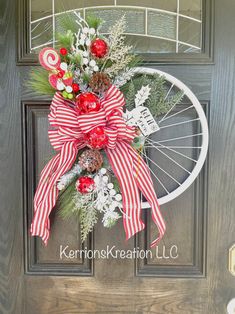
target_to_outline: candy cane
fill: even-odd
[[[47,47],[43,49],[42,49],[39,54],[39,61],[42,66],[43,67],[47,70],[53,70],[58,68],[61,62],[60,57],[56,50],[52,48],[48,47]]]

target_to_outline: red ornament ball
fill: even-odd
[[[92,55],[93,55],[98,58],[102,58],[107,54],[108,50],[108,46],[106,42],[103,39],[97,38],[91,42],[90,50]]]
[[[97,112],[99,111],[101,106],[99,97],[95,95],[96,94],[89,92],[85,92],[87,93],[82,93],[77,97],[77,101],[76,102],[77,108],[80,112],[82,114],[93,112]]]
[[[78,93],[80,89],[79,85],[76,83],[74,83],[73,82],[72,87],[74,93]]]
[[[60,50],[60,54],[64,56],[67,55],[68,52],[66,48],[62,47]]]
[[[88,134],[88,145],[90,148],[97,149],[101,149],[108,145],[108,137],[105,132],[103,127],[95,127],[95,128],[91,130]]]
[[[76,183],[76,187],[77,191],[83,194],[85,194],[93,191],[95,186],[95,182],[94,182],[93,178],[87,176],[83,176],[79,178]]]

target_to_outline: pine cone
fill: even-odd
[[[97,93],[106,91],[109,87],[111,83],[111,81],[108,75],[108,74],[102,72],[98,72],[93,74],[90,80],[89,85],[92,89],[94,93],[95,92]]]
[[[103,158],[102,155],[99,150],[91,149],[87,149],[89,150],[84,151],[79,158],[79,162],[78,162],[80,166],[83,170],[87,170],[89,172],[93,172],[99,170],[101,167],[103,162]]]

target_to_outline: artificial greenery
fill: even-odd
[[[175,94],[171,96],[167,97],[167,92],[168,90],[166,86],[166,82],[164,77],[157,74],[152,75],[144,74],[146,75],[138,74],[132,78],[132,79],[120,88],[123,93],[124,93],[126,102],[126,107],[129,111],[135,108],[135,99],[136,93],[140,90],[142,86],[147,86],[148,84],[151,89],[149,97],[144,104],[144,106],[148,107],[153,116],[155,117],[165,113],[176,103],[178,103],[182,100],[184,92],[180,91]]]
[[[75,185],[78,175],[60,194],[58,200],[57,207],[59,214],[63,219],[67,219],[76,216],[78,217],[80,223],[81,233],[81,239],[83,243],[87,237],[88,233],[91,232],[94,226],[98,219],[97,212],[98,211],[94,210],[92,200],[90,199],[90,195],[86,194],[82,195],[76,191]]]
[[[30,73],[30,78],[31,79],[27,80],[27,88],[32,91],[36,93],[36,94],[43,95],[53,96],[55,93],[55,89],[49,84],[48,77],[48,71],[42,68],[38,68],[36,69],[34,68]]]
[[[75,213],[79,214],[79,209],[75,210],[73,196],[76,192],[75,184],[78,177],[77,175],[72,181],[65,189],[60,192],[57,204],[57,208],[59,212],[59,215],[63,218],[68,218],[75,214]]]
[[[57,33],[56,37],[57,43],[57,47],[63,47],[67,49],[70,49],[72,45],[74,42],[74,35],[72,31],[70,30],[69,30],[65,33]]]
[[[90,231],[91,233],[92,231],[94,226],[97,222],[98,218],[98,214],[96,210],[94,210],[93,205],[92,203],[88,203],[86,207],[82,207],[80,210],[79,221],[80,221],[81,235],[81,240],[83,243],[86,239]]]
[[[86,18],[86,21],[90,28],[93,28],[97,30],[101,25],[102,25],[103,21],[102,19],[96,16],[92,15],[88,15]]]

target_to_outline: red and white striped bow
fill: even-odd
[[[34,236],[40,236],[46,245],[49,237],[50,226],[49,215],[56,203],[58,196],[57,182],[63,174],[71,168],[75,161],[79,150],[87,145],[86,140],[86,134],[91,131],[94,127],[103,126],[108,138],[108,143],[105,150],[113,170],[119,181],[123,199],[123,222],[127,240],[136,233],[144,229],[145,226],[141,219],[141,205],[139,193],[141,191],[152,208],[152,218],[159,230],[159,237],[151,243],[151,247],[155,245],[163,237],[165,230],[165,224],[160,211],[149,170],[143,159],[141,157],[130,144],[136,135],[134,128],[127,125],[123,117],[123,107],[125,103],[124,96],[115,86],[111,86],[108,90],[105,96],[101,101],[101,110],[98,112],[80,115],[74,108],[74,103],[63,98],[60,93],[56,93],[52,101],[50,108],[49,121],[53,129],[48,131],[50,141],[54,149],[59,151],[57,155],[51,159],[42,171],[34,199],[34,217],[31,226],[31,234]]]

